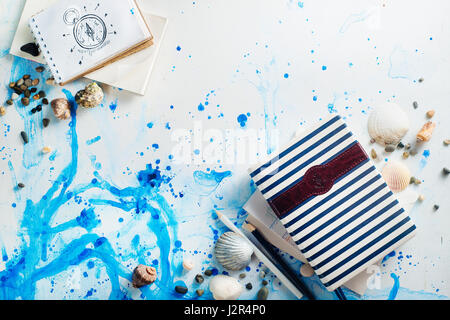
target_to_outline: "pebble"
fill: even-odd
[[[421,202],[423,202],[425,198],[424,195],[420,194],[422,195],[419,195],[418,200]]]
[[[44,148],[43,146],[42,153],[47,154],[51,152],[51,148],[47,146],[45,146]]]
[[[0,116],[4,116],[6,114],[6,110],[5,107],[1,106],[0,107]]]
[[[16,83],[15,82],[11,82],[9,85],[10,88],[14,88],[16,85]]]
[[[446,146],[450,145],[450,139],[447,139],[443,141],[444,145]]]
[[[188,288],[184,286],[175,286],[175,291],[178,293],[182,294],[186,294],[188,292]]]
[[[202,289],[197,289],[196,292],[198,296],[202,296],[204,294],[204,290]]]
[[[240,279],[244,279],[246,276],[246,274],[245,273],[241,273],[239,276]]]
[[[418,104],[417,101],[414,101],[413,104],[414,109],[417,109],[418,108]]]
[[[22,78],[25,80],[27,80],[31,78],[32,77],[28,74],[25,74]]]
[[[408,150],[412,147],[411,146],[408,142],[405,146],[405,149]]]
[[[16,83],[16,86],[19,87],[24,84],[24,79],[23,78],[19,79]]]
[[[40,99],[40,95],[38,94],[37,94],[33,96],[33,100],[39,100]]]
[[[39,47],[33,42],[23,45],[20,49],[20,50],[29,54],[36,57],[37,56],[39,56],[40,52]]]
[[[385,151],[389,153],[393,152],[395,149],[396,148],[392,145],[388,145],[385,147]]]
[[[251,283],[247,283],[245,286],[247,290],[251,290],[253,287]]]
[[[184,269],[188,271],[192,270],[193,266],[194,268],[194,264],[191,260],[187,259],[184,259],[182,264]]]
[[[11,100],[15,100],[19,98],[19,95],[18,94],[14,92],[13,94],[12,92],[11,99]]]
[[[435,204],[433,207],[433,208],[436,212],[439,208],[439,205]]]
[[[32,80],[32,86],[37,86],[40,82],[40,80],[36,78],[37,79]]]
[[[410,155],[414,156],[419,152],[415,149],[412,149],[410,152]]]
[[[421,183],[420,179],[415,178],[417,177],[412,176],[410,179],[410,184],[414,184],[417,185],[421,184]]]
[[[432,118],[434,116],[435,112],[435,110],[430,110],[426,112],[426,115],[428,119]]]
[[[29,98],[25,97],[21,99],[21,101],[24,106],[28,106],[29,104]]]
[[[50,122],[51,121],[47,118],[44,118],[42,121],[43,127],[47,127]]]
[[[49,85],[55,86],[56,84],[55,80],[52,76],[50,79],[49,77],[46,81],[46,84]]]
[[[19,184],[16,186],[19,186],[17,187],[21,189],[25,187],[25,184],[21,183],[17,183]]]
[[[450,174],[450,169],[449,169],[446,167],[444,167],[442,171],[444,175],[446,175]]]
[[[30,141],[29,140],[28,136],[26,132],[23,131],[20,133],[24,143],[26,144]]]
[[[259,277],[262,279],[265,278],[266,274],[267,273],[263,270],[262,269],[259,273]]]
[[[372,138],[370,141],[371,145],[372,144],[376,142],[376,140]]]
[[[267,280],[263,280],[262,283],[263,286],[265,286],[269,283],[268,282]]]
[[[49,103],[48,99],[46,98],[45,97],[42,101],[42,102],[44,105],[48,105]]]
[[[260,289],[257,294],[257,299],[260,300],[267,300],[267,299],[269,292],[268,288],[266,287],[264,287]]]
[[[10,99],[6,101],[7,106],[8,105],[12,105],[13,104],[13,100],[11,99]]]
[[[28,89],[27,88],[24,92],[24,96],[27,98],[29,98],[31,95],[31,91]]]
[[[374,160],[375,159],[377,158],[377,154],[375,150],[373,148],[371,151],[371,156]]]
[[[204,277],[202,275],[198,274],[195,276],[195,281],[200,284],[204,282]]]
[[[24,83],[25,86],[30,87],[32,86],[32,80],[30,79],[26,79]]]
[[[404,144],[401,142],[399,142],[397,146],[398,149],[400,149],[404,148]]]
[[[34,69],[39,73],[42,73],[45,69],[43,66],[39,66]]]
[[[23,92],[29,88],[25,85],[23,84],[19,87],[22,92]]]
[[[419,78],[418,81],[420,83],[421,83],[425,80],[423,78]]]
[[[207,276],[211,276],[212,274],[212,270],[208,269],[206,270],[205,270],[204,274]]]
[[[38,90],[35,88],[31,88],[30,91],[32,93],[34,93]]]
[[[38,93],[41,98],[45,98],[46,97],[46,93],[45,92],[41,90],[42,91],[38,91],[40,92]]]
[[[36,111],[41,112],[42,110],[42,105],[38,105],[36,108]]]
[[[409,153],[410,152],[406,151],[402,153],[404,154],[401,156],[405,159],[407,159],[409,157]]]

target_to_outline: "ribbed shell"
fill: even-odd
[[[249,265],[253,251],[252,247],[241,236],[236,233],[230,231],[226,232],[220,236],[216,244],[214,252],[217,260],[225,269],[232,270],[240,270],[244,268]]]
[[[408,186],[410,182],[411,176],[409,169],[403,163],[396,161],[389,161],[385,166],[382,171],[382,175],[388,186],[392,192],[399,192],[404,190]]]
[[[382,145],[397,145],[407,132],[409,128],[409,121],[407,115],[399,105],[387,102],[376,107],[369,116],[368,125],[369,136],[374,139],[378,143]]]

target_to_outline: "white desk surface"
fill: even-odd
[[[93,110],[78,110],[72,125],[54,118],[49,107],[33,115],[19,104],[7,108],[7,114],[0,119],[0,299],[123,299],[196,298],[193,276],[207,268],[217,268],[219,273],[223,271],[211,255],[215,238],[227,229],[211,214],[213,209],[222,210],[235,222],[242,223],[246,215],[241,208],[253,191],[246,169],[254,160],[249,154],[262,155],[287,142],[299,128],[305,128],[334,111],[340,114],[368,149],[367,119],[372,107],[386,101],[397,102],[410,116],[411,128],[404,141],[411,141],[424,122],[426,110],[435,109],[437,127],[431,141],[415,156],[405,160],[413,175],[423,180],[421,185],[408,187],[425,196],[425,201],[416,204],[410,213],[418,228],[418,234],[384,263],[369,290],[361,298],[346,292],[351,299],[437,299],[450,297],[450,226],[449,178],[444,178],[440,170],[449,165],[449,150],[441,141],[450,138],[449,121],[450,22],[447,18],[450,7],[449,1],[312,1],[226,0],[164,1],[142,0],[141,5],[169,18],[170,22],[146,96],[142,98],[114,88],[105,88],[105,103]],[[26,73],[36,76],[34,63],[7,55],[24,1],[3,0],[0,4],[0,101],[9,99],[8,84]],[[157,283],[139,290],[130,287],[131,272],[138,262],[156,266],[159,276]],[[260,286],[258,261],[253,260],[243,284],[252,281],[254,290],[243,292],[241,299],[254,299]],[[292,299],[292,295],[269,275],[270,299]],[[322,299],[336,299],[321,288],[316,278],[308,282]],[[66,96],[60,88],[44,86],[49,99]],[[181,265],[184,255],[195,262],[194,270],[183,274]],[[184,282],[190,290],[183,298],[173,292],[173,285]],[[214,143],[227,149],[226,155],[207,156]],[[86,84],[81,80],[64,87],[73,95]],[[31,141],[25,148],[19,136],[22,129],[28,132]],[[250,136],[251,144],[232,151],[229,146],[245,142],[245,135]],[[179,152],[188,147],[193,160],[189,163]],[[44,116],[51,119],[50,127],[43,129],[40,124]],[[50,146],[53,151],[48,156],[40,153],[43,146]],[[176,143],[176,136],[191,135],[184,143]],[[386,157],[381,147],[375,146],[382,158],[380,168]],[[19,191],[15,187],[19,181],[27,186]],[[397,151],[388,158],[401,158],[401,152]],[[419,109],[412,108],[413,100],[418,102]],[[202,299],[211,299],[207,290]],[[300,263],[291,261],[297,271]],[[433,210],[434,203],[440,206],[438,211]]]

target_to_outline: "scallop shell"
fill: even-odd
[[[102,89],[94,82],[92,82],[86,86],[84,90],[82,90],[78,91],[75,97],[77,104],[83,107],[87,108],[91,108],[95,107],[101,103],[104,97],[104,95]]]
[[[407,132],[409,128],[409,121],[407,115],[398,104],[388,102],[378,106],[378,107],[374,109],[369,117],[368,124],[368,129],[370,137],[378,143],[382,145],[397,145]]]
[[[246,267],[250,263],[253,250],[246,240],[236,233],[229,231],[221,235],[216,244],[214,252],[217,260],[223,267],[229,270],[240,270]]]
[[[210,280],[209,287],[212,294],[215,300],[235,300],[239,297],[243,290],[242,285],[234,278],[229,276],[223,275],[217,275]]]
[[[382,171],[382,175],[388,186],[392,192],[399,192],[404,190],[409,185],[411,176],[409,169],[403,163],[396,161],[389,161],[384,167]]]

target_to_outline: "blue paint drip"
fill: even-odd
[[[388,300],[394,300],[396,298],[399,288],[399,278],[396,274],[392,273],[391,274],[390,276],[393,278],[394,282],[394,284],[389,294]]]

